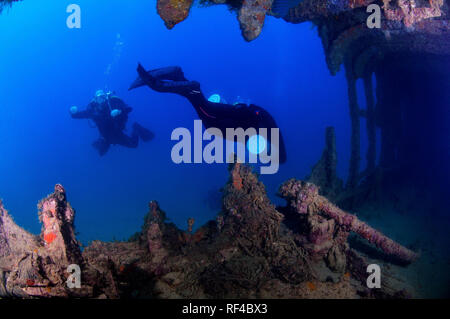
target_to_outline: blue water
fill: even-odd
[[[139,60],[147,69],[173,65],[180,65],[189,79],[200,81],[205,94],[219,93],[230,103],[238,98],[263,106],[273,114],[284,135],[289,159],[275,175],[266,175],[262,177],[271,198],[279,204],[275,194],[280,183],[291,177],[303,178],[319,158],[323,149],[325,127],[331,125],[336,127],[339,166],[338,171],[341,177],[346,177],[349,154],[350,128],[345,77],[342,71],[335,77],[330,76],[317,30],[308,24],[294,25],[269,16],[262,35],[252,43],[245,42],[241,36],[236,17],[224,6],[192,9],[190,18],[168,31],[157,14],[154,1],[76,0],[82,10],[82,28],[78,30],[66,27],[66,7],[72,2],[59,0],[31,0],[16,4],[0,16],[0,138],[0,196],[18,224],[35,233],[40,231],[36,207],[37,201],[52,192],[54,184],[62,183],[67,191],[69,200],[76,211],[76,225],[81,241],[124,239],[140,229],[150,200],[157,199],[172,221],[184,229],[188,217],[195,217],[197,227],[215,216],[220,209],[220,189],[228,179],[227,164],[174,164],[169,154],[174,143],[170,139],[171,131],[178,127],[192,128],[196,114],[188,101],[176,95],[155,93],[147,88],[127,92],[129,85],[137,76],[136,67]],[[100,158],[90,144],[98,138],[98,132],[84,120],[72,120],[68,109],[74,105],[85,108],[97,89],[106,87],[113,90],[134,109],[130,116],[129,125],[136,121],[155,132],[156,138],[134,150],[118,146],[112,147],[105,157]],[[111,64],[109,75],[105,74]]]

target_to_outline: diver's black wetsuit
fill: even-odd
[[[98,151],[101,156],[105,155],[109,149],[110,145],[121,145],[130,148],[137,148],[140,136],[142,140],[147,141],[153,138],[153,133],[136,123],[134,123],[131,137],[125,134],[123,131],[128,120],[128,115],[132,110],[132,108],[125,104],[120,98],[113,96],[106,98],[106,102],[99,104],[94,100],[87,106],[86,110],[71,114],[72,118],[77,119],[92,119],[95,123],[101,136],[93,145]],[[122,111],[117,117],[111,117],[111,110],[116,110],[114,109]]]
[[[261,128],[267,128],[269,143],[271,140],[271,128],[279,128],[271,115],[264,109],[253,104],[249,105],[243,104],[232,105],[220,103],[214,103],[207,100],[204,96],[200,88],[200,84],[195,81],[188,81],[184,76],[183,72],[180,67],[170,67],[153,70],[147,72],[140,64],[138,68],[139,77],[131,86],[129,90],[146,85],[157,92],[174,93],[184,96],[188,99],[195,109],[203,124],[207,128],[214,127],[220,129],[225,137],[226,128],[242,128],[245,130],[249,128],[254,128],[257,130]],[[283,164],[286,160],[286,152],[283,138],[280,130],[279,135],[279,162]]]

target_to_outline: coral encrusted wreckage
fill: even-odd
[[[264,186],[248,166],[239,163],[230,166],[230,179],[224,188],[222,211],[217,217],[194,232],[190,231],[193,224],[192,218],[188,223],[188,231],[181,230],[166,220],[166,215],[155,200],[149,203],[149,210],[142,229],[126,242],[105,242],[95,241],[81,251],[74,229],[74,211],[68,202],[64,188],[56,184],[54,192],[38,204],[39,217],[43,227],[40,235],[32,235],[16,225],[4,207],[0,204],[0,297],[40,297],[125,298],[349,298],[372,297],[408,297],[413,293],[398,285],[398,281],[384,279],[382,289],[369,290],[366,285],[368,261],[346,243],[349,232],[355,232],[376,245],[385,253],[407,264],[418,258],[415,253],[386,237],[350,214],[344,212],[319,195],[316,185],[291,179],[280,187],[280,195],[287,200],[287,207],[276,208],[267,197]],[[68,266],[75,264],[81,268],[81,288],[69,288],[67,281],[69,277]]]
[[[157,11],[158,13],[164,21],[167,28],[171,29],[177,24],[181,22],[187,18],[191,7],[194,0],[157,0]]]

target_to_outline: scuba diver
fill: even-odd
[[[81,111],[75,106],[70,108],[71,117],[75,119],[90,119],[94,121],[100,133],[101,137],[92,144],[94,148],[98,151],[100,156],[105,155],[109,149],[111,145],[121,145],[130,148],[137,148],[140,137],[144,142],[153,139],[154,134],[150,131],[137,123],[133,124],[131,137],[124,133],[126,124],[128,120],[128,115],[133,109],[127,105],[119,98],[110,92],[106,93],[102,90],[98,90],[94,97],[85,110]]]
[[[271,128],[279,128],[271,115],[264,109],[258,106],[252,104],[248,105],[242,103],[238,103],[233,105],[221,103],[217,103],[206,99],[201,90],[198,82],[194,81],[190,81],[186,79],[182,70],[180,67],[169,67],[147,71],[139,64],[137,71],[139,76],[132,84],[129,89],[130,90],[146,85],[157,92],[172,93],[178,94],[188,99],[196,111],[206,129],[212,127],[220,129],[225,137],[226,128],[242,128],[245,130],[249,128],[267,128],[269,145],[271,140]],[[284,163],[286,160],[286,151],[282,135],[280,131],[279,136],[279,163]]]

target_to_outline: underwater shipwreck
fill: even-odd
[[[40,236],[35,236],[18,227],[4,208],[0,206],[1,276],[0,295],[22,297],[155,298],[336,298],[377,297],[408,297],[408,292],[393,278],[372,293],[365,285],[368,260],[349,247],[347,240],[350,232],[354,232],[379,248],[385,254],[397,262],[409,264],[418,258],[417,254],[390,239],[352,215],[342,210],[320,195],[318,187],[314,184],[293,179],[280,186],[279,195],[286,199],[288,205],[277,210],[267,197],[264,186],[248,166],[237,163],[230,167],[230,180],[224,188],[223,211],[217,218],[192,233],[193,219],[188,219],[188,231],[181,230],[171,223],[166,222],[166,215],[155,200],[149,203],[149,210],[142,229],[126,242],[94,242],[82,251],[76,238],[73,224],[75,212],[68,202],[63,185],[55,185],[55,191],[39,203],[39,218],[43,225]],[[79,265],[82,271],[82,286],[76,290],[67,287],[68,265]]]
[[[419,291],[399,276],[399,269],[407,267],[421,258],[420,251],[393,240],[356,216],[368,206],[423,207],[448,211],[450,182],[450,172],[442,169],[441,163],[450,158],[433,140],[440,135],[445,124],[442,114],[449,105],[450,36],[449,3],[443,0],[305,0],[296,2],[283,18],[288,23],[312,22],[316,26],[323,45],[327,64],[332,76],[344,67],[348,86],[348,103],[351,122],[351,153],[347,181],[341,180],[336,174],[337,156],[334,127],[326,128],[324,152],[308,176],[302,180],[294,178],[282,183],[277,194],[286,201],[284,206],[275,206],[268,198],[265,187],[250,166],[237,163],[229,166],[230,177],[223,189],[222,208],[215,219],[193,231],[194,219],[189,219],[185,231],[167,220],[167,216],[156,200],[151,201],[141,230],[127,241],[119,242],[95,241],[83,248],[77,239],[74,225],[75,211],[63,186],[56,184],[54,191],[38,204],[38,215],[43,227],[40,235],[33,235],[16,224],[0,202],[0,297],[39,298],[61,297],[102,298],[406,298],[422,297]],[[244,38],[248,41],[256,39],[263,30],[266,15],[276,15],[271,11],[274,0],[203,0],[202,5],[227,5],[236,15]],[[194,0],[157,0],[157,11],[169,29],[189,17]],[[367,286],[369,264],[379,264],[384,272],[381,288],[371,289]],[[367,7],[376,3],[381,9],[381,27],[372,29],[367,27]],[[72,289],[66,284],[70,274],[66,268],[72,264],[80,266],[82,276],[81,288]],[[366,124],[368,149],[365,155],[366,169],[361,171],[361,124]],[[357,83],[360,79],[363,83],[366,108],[362,109],[359,102]],[[377,129],[380,134],[380,151],[377,155]],[[2,1],[0,6],[7,5],[15,1]]]

